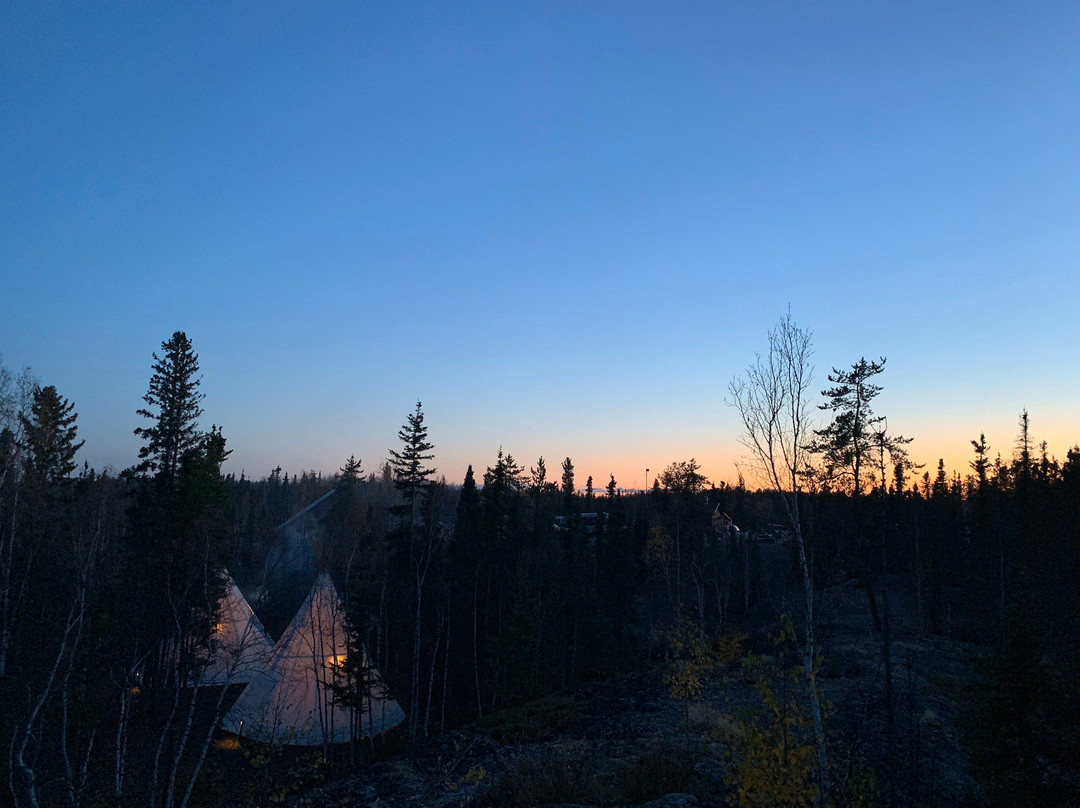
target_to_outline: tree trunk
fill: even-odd
[[[743,592],[744,596],[744,614],[749,613],[750,597],[750,565],[751,539],[749,534],[746,535],[744,542],[744,588]]]
[[[221,686],[219,691],[212,718],[209,724],[207,732],[203,739],[199,754],[190,776],[182,799],[179,808],[186,808],[190,799],[197,779],[203,765],[216,728],[221,717],[221,710],[226,692],[228,690],[227,686]]]
[[[891,654],[891,616],[887,584],[882,582],[882,609],[883,613],[882,628],[882,651],[885,675],[885,696],[887,753],[886,757],[889,785],[890,805],[895,806],[897,802],[895,770],[895,721],[893,668]]]
[[[26,761],[26,753],[31,741],[40,734],[35,728],[45,705],[51,696],[57,675],[63,662],[76,652],[81,636],[87,596],[85,575],[69,612],[65,628],[57,654],[42,691],[30,712],[25,725],[16,729],[9,748],[9,773],[13,798],[18,802],[13,773],[18,770],[25,780],[24,792],[32,808],[38,808],[37,787],[37,777],[33,761]]]
[[[803,539],[799,529],[797,536],[799,555],[804,584],[806,607],[806,651],[804,665],[807,673],[811,712],[817,756],[818,780],[821,785],[818,799],[819,805],[824,795],[828,792],[828,767],[826,745],[823,724],[823,716],[816,679],[816,651],[814,617],[814,599],[811,570],[807,561]]]
[[[13,552],[15,543],[19,492],[17,486],[14,493],[8,540],[0,544],[0,565],[2,565],[2,579],[0,579],[0,680],[5,676],[12,621],[10,613],[11,573]]]
[[[914,572],[918,623],[920,636],[925,630],[925,623],[922,590],[921,555],[920,552],[920,533],[918,524],[916,520],[914,535]]]
[[[413,668],[410,699],[409,737],[411,742],[415,742],[418,730],[419,713],[420,709],[419,700],[420,657],[421,643],[421,624],[422,592],[423,582],[418,575],[417,585],[415,623],[413,650]]]
[[[444,659],[441,696],[440,713],[440,735],[445,734],[446,728],[446,711],[447,695],[448,673],[450,658],[450,648],[451,626],[452,622],[448,617],[446,627],[446,643],[444,653]]]
[[[423,734],[426,739],[429,735],[430,721],[434,682],[438,656],[442,634],[442,623],[436,632],[436,642],[432,654],[427,689]]]
[[[478,718],[482,718],[483,712],[478,656],[478,598],[479,566],[475,570],[474,583],[473,624],[473,659],[474,679],[478,711]]]
[[[681,524],[677,521],[676,530],[676,610],[675,618],[678,619],[682,611],[681,607],[682,605],[681,598],[682,586],[681,563]]]
[[[723,626],[724,612],[724,606],[720,591],[719,583],[716,576],[714,576],[713,580],[718,622],[717,623],[718,630],[722,630]]]

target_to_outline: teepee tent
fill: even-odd
[[[348,742],[355,722],[358,737],[372,736],[393,728],[404,720],[404,713],[395,701],[388,698],[382,685],[372,670],[370,693],[361,716],[350,708],[336,703],[331,685],[340,674],[347,652],[343,607],[328,574],[322,574],[277,644],[268,669],[256,675],[222,721],[222,728],[263,742],[302,745]]]
[[[273,644],[251,607],[230,576],[226,573],[226,592],[218,604],[218,620],[213,630],[211,641],[211,654],[205,668],[197,679],[200,686],[236,684],[251,682],[261,673],[267,671],[274,649]]]

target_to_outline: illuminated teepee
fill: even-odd
[[[255,676],[221,723],[229,731],[264,742],[303,745],[347,742],[353,737],[368,737],[388,730],[404,721],[404,714],[397,702],[388,698],[376,672],[370,671],[370,691],[361,714],[336,702],[332,684],[341,677],[347,650],[343,607],[329,575],[322,574],[276,646],[268,668]]]
[[[252,682],[258,675],[267,671],[275,647],[251,607],[231,578],[226,574],[226,592],[218,604],[219,616],[213,631],[211,643],[212,654],[197,680],[200,686],[215,685],[226,685]]]

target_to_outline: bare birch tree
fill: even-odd
[[[89,540],[81,541],[72,549],[77,557],[75,589],[55,658],[37,698],[31,700],[32,705],[24,722],[18,718],[8,752],[9,786],[14,805],[27,805],[36,808],[40,805],[38,760],[43,738],[47,704],[58,695],[61,701],[60,727],[57,734],[64,771],[63,780],[69,804],[74,808],[78,808],[86,786],[88,769],[95,733],[91,732],[85,750],[82,766],[76,771],[71,760],[69,745],[70,740],[69,713],[70,680],[84,635],[89,600],[92,594],[94,573],[100,556],[104,539],[101,519]]]
[[[37,381],[28,367],[15,376],[4,365],[0,356],[0,527],[0,624],[0,679],[6,675],[9,651],[29,572],[28,559],[17,569],[14,564],[16,558],[20,507],[21,474],[24,466],[23,431],[26,416],[30,410]]]
[[[768,334],[769,349],[766,355],[758,354],[742,375],[734,378],[729,385],[730,404],[739,411],[743,428],[740,441],[749,452],[749,463],[763,483],[775,490],[782,501],[797,547],[805,597],[804,658],[816,750],[820,801],[827,789],[827,757],[821,704],[816,679],[816,657],[813,576],[807,556],[800,514],[800,477],[808,467],[808,443],[813,409],[808,397],[813,372],[811,332],[800,328],[793,320],[789,311]]]

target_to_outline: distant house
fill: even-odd
[[[714,531],[719,538],[734,538],[740,531],[737,525],[734,524],[730,516],[721,510],[721,506],[718,504],[712,515],[712,523]]]
[[[584,532],[588,535],[595,534],[600,528],[606,528],[609,516],[608,512],[584,512],[579,515],[579,520]],[[553,526],[555,530],[562,531],[569,530],[570,524],[570,518],[564,515],[558,515],[554,517]]]
[[[606,523],[608,515],[606,512],[602,513],[592,512],[581,513],[581,518],[586,534],[590,534],[594,533],[602,526]]]

